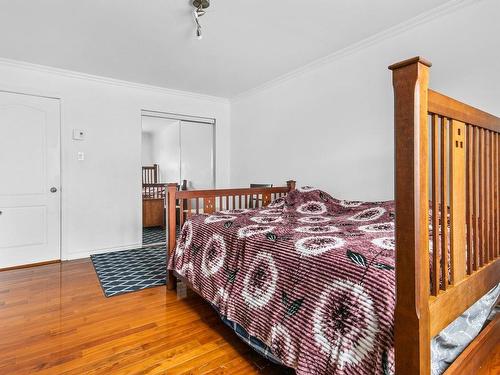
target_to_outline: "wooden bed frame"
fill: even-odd
[[[430,63],[419,57],[391,65],[395,99],[395,190],[396,212],[396,281],[395,346],[396,375],[430,375],[430,340],[500,281],[500,133],[500,119],[428,88]],[[168,184],[168,255],[175,249],[176,231],[192,213],[209,213],[226,208],[246,208],[255,198],[265,207],[275,198],[295,189],[295,181],[287,181],[287,187],[178,191],[176,184]],[[488,324],[446,371],[445,375],[477,374],[500,343],[500,317],[497,313],[495,320]],[[441,205],[443,201],[449,216],[449,230],[439,233]],[[432,238],[429,242],[429,208],[435,213],[432,217]],[[168,286],[171,290],[175,285],[173,274],[169,271]],[[176,218],[176,206],[185,207]],[[430,258],[430,241],[434,247]]]

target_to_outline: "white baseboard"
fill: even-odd
[[[66,254],[66,256],[61,260],[71,260],[87,258],[95,254],[100,254],[113,251],[121,251],[134,249],[142,247],[142,243],[135,243],[137,244],[123,245],[119,245],[107,248],[96,249],[92,250],[84,251],[80,251]]]

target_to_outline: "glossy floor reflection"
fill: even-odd
[[[221,322],[210,306],[194,294],[188,292],[186,298],[179,299],[175,291],[168,292],[165,287],[157,287],[108,298],[104,297],[90,260],[81,260],[19,270],[0,272],[0,374],[134,374],[138,373],[159,374],[183,374],[187,373],[206,374],[278,374],[289,373],[286,369],[271,364],[255,353]]]

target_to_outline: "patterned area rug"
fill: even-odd
[[[157,244],[162,243],[160,244],[166,243],[166,229],[162,229],[161,227],[152,227],[148,228],[143,228],[143,245]]]
[[[129,292],[140,290],[147,288],[166,284],[166,250],[164,246],[154,246],[145,248],[113,252],[102,254],[92,255],[91,258],[105,296],[108,297]]]

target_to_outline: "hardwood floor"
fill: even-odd
[[[175,292],[166,291],[164,286],[108,298],[104,297],[90,260],[81,260],[24,269],[0,272],[0,374],[204,374],[289,374],[294,372],[271,364],[255,353],[221,322],[213,310],[197,296],[190,294],[188,298],[178,300]]]
[[[500,373],[500,344],[491,355],[491,359],[481,368],[478,371],[476,375],[499,375]]]
[[[271,364],[254,352],[221,322],[213,310],[192,292],[186,299],[178,299],[176,293],[167,291],[164,286],[108,298],[104,297],[90,260],[81,260],[22,269],[0,272],[0,374],[139,374],[208,374],[213,375],[232,374],[294,374],[291,370]],[[480,370],[481,375],[500,374],[500,346],[491,354],[491,361]]]

